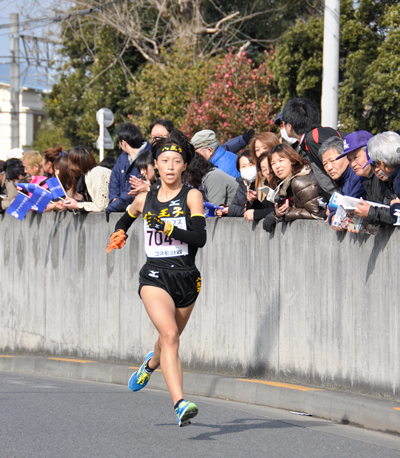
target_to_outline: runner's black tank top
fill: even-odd
[[[145,239],[145,247],[147,258],[147,262],[160,268],[168,269],[190,267],[194,266],[196,253],[198,248],[187,244],[148,227],[147,218],[150,214],[159,216],[164,222],[171,221],[172,224],[184,230],[191,230],[191,224],[190,211],[187,205],[187,196],[191,188],[185,185],[183,185],[179,193],[172,200],[165,202],[158,201],[158,194],[159,188],[150,190],[147,195],[143,210],[144,233]]]

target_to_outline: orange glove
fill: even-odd
[[[127,237],[125,233],[122,229],[119,229],[119,230],[113,233],[110,238],[110,243],[107,247],[106,253],[108,253],[113,249],[121,249],[125,243]]]

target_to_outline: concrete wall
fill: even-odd
[[[181,357],[186,370],[266,377],[271,379],[330,387],[400,399],[399,270],[400,232],[394,228],[383,228],[376,237],[336,233],[321,222],[297,221],[289,225],[281,223],[273,236],[243,219],[208,220],[208,243],[198,254],[197,264],[202,273],[203,282],[201,294],[181,341]],[[0,247],[2,304],[0,314],[0,348],[2,352],[72,356],[122,362],[139,363],[152,346],[156,334],[137,293],[139,271],[145,260],[141,220],[130,228],[127,246],[106,256],[105,249],[118,215],[114,215],[107,224],[103,213],[84,216],[29,213],[23,223],[7,215],[0,216]]]

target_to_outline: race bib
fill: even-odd
[[[159,232],[154,229],[149,228],[147,221],[143,219],[144,224],[145,242],[145,249],[147,257],[152,258],[159,258],[181,256],[185,256],[189,254],[188,244],[172,238],[162,232]],[[177,217],[175,218],[167,217],[161,219],[166,223],[169,221],[175,226],[183,230],[187,230],[186,219],[185,217]]]

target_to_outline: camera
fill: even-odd
[[[281,196],[277,196],[275,200],[275,202],[279,207],[283,205],[284,205],[284,204],[287,199],[287,198]]]

